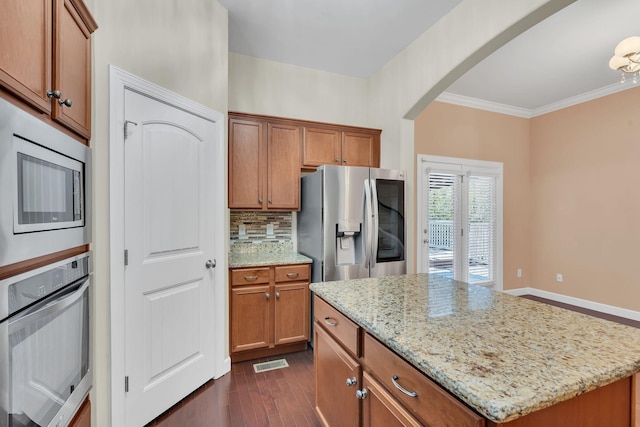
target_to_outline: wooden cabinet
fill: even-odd
[[[303,168],[309,169],[326,164],[353,166],[380,167],[380,130],[359,130],[343,128],[315,127],[305,126],[303,135],[302,164]]]
[[[235,117],[230,114],[229,123],[229,189],[228,204],[230,209],[272,210],[283,210],[290,211],[299,209],[300,191],[300,160],[301,130],[300,126],[286,124],[254,118]]]
[[[358,427],[360,422],[360,401],[354,396],[362,380],[362,370],[361,366],[352,354],[348,352],[316,321],[316,326],[314,330],[314,363],[316,391],[315,396],[315,410],[324,426],[349,427]]]
[[[357,425],[362,421],[362,427],[413,426],[468,426],[485,427],[485,419],[473,411],[368,334],[361,338],[363,332],[360,327],[319,297],[314,296],[315,340],[316,412],[326,427]],[[357,387],[348,387],[353,380],[357,383]]]
[[[69,424],[69,427],[91,427],[91,405],[88,396],[76,413],[73,418]]]
[[[306,349],[310,326],[310,293],[309,288],[310,264],[294,265],[230,269],[230,337],[232,358],[234,362]]]
[[[38,110],[51,116],[51,118],[85,138],[90,139],[91,120],[91,33],[97,29],[97,25],[81,0],[7,0],[2,6],[3,16],[0,28],[0,86]]]
[[[362,412],[363,427],[420,427],[423,425],[415,418],[389,393],[385,389],[385,388],[371,376],[366,371],[363,375],[363,380],[362,385],[367,394],[362,403],[363,407]]]

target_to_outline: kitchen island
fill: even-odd
[[[634,423],[635,391],[633,375],[640,371],[640,329],[634,328],[476,286],[423,274],[319,283],[310,285],[316,296],[316,337],[329,333],[334,341],[341,343],[334,351],[348,350],[349,366],[363,365],[365,381],[369,377],[384,383],[379,392],[396,396],[401,405],[394,400],[388,407],[397,411],[405,410],[419,424],[427,422],[419,407],[411,407],[421,398],[419,393],[413,396],[402,375],[393,375],[393,386],[384,384],[388,379],[372,368],[387,365],[400,370],[405,363],[424,376],[430,387],[439,389],[464,410],[471,411],[466,415],[470,425],[628,425]],[[325,400],[324,381],[316,372],[318,413],[326,425],[333,425],[327,419],[331,411],[320,408]],[[351,346],[349,337],[338,329],[351,321],[359,334]],[[399,361],[381,362],[384,350],[397,357]],[[435,421],[432,425],[455,425],[456,421]],[[358,385],[359,398],[366,398],[366,393]],[[369,425],[365,408],[363,410],[364,425]],[[444,420],[454,409],[443,412]],[[323,352],[316,349],[316,357],[322,357]],[[345,382],[339,378],[334,384]],[[482,420],[473,417],[478,413]]]

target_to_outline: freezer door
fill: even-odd
[[[369,277],[369,270],[365,263],[367,256],[366,249],[370,231],[367,229],[365,215],[365,193],[364,184],[369,178],[369,168],[359,167],[329,166],[323,166],[324,173],[323,218],[324,281],[344,280]]]
[[[405,243],[406,239],[405,226],[405,171],[377,169],[371,169],[370,176],[372,191],[376,192],[372,198],[375,204],[373,208],[374,238],[372,245],[373,260],[371,268],[371,277],[379,277],[406,273],[406,250]]]

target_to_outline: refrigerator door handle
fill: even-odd
[[[368,178],[364,183],[365,207],[365,250],[365,268],[370,268],[371,247],[372,219],[372,210],[371,197],[372,197],[370,184],[370,180]]]
[[[372,224],[371,233],[372,237],[371,246],[371,259],[370,264],[372,269],[376,266],[376,262],[378,253],[379,223],[379,216],[377,188],[375,179],[370,179],[371,194]]]

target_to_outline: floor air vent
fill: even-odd
[[[254,364],[253,366],[255,373],[259,373],[287,367],[289,366],[285,358],[276,360],[265,362]]]

